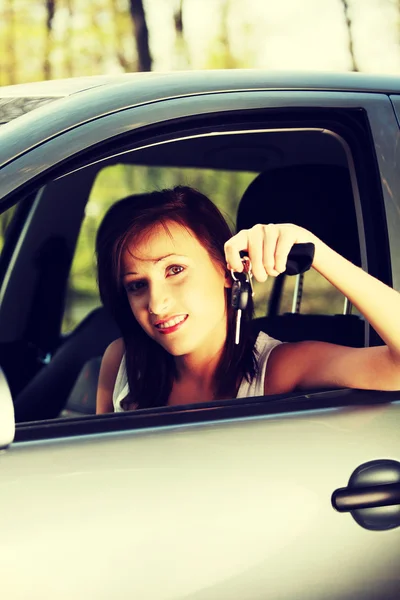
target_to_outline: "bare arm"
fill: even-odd
[[[315,256],[313,266],[320,273],[347,297],[350,301],[364,316],[385,342],[393,360],[400,363],[400,294],[391,288],[353,264],[334,251],[321,241],[317,239]]]
[[[367,348],[354,348],[316,341],[307,341],[296,343],[284,344],[274,349],[268,362],[264,394],[277,394],[290,392],[296,388],[303,389],[309,389],[315,387],[344,387],[390,391],[400,389],[400,368],[397,362],[392,360],[387,346]]]
[[[96,401],[96,414],[101,414],[114,412],[113,401],[113,391],[118,371],[124,352],[124,344],[121,337],[110,344],[103,355],[99,376]]]
[[[350,348],[319,342],[306,342],[299,344],[294,360],[299,359],[302,365],[298,384],[302,387],[327,385],[353,387],[365,389],[396,390],[400,389],[400,294],[373,277],[338,254],[318,239],[313,267],[346,296],[358,309],[382,338],[386,345],[372,348]]]
[[[351,263],[333,250],[310,232],[293,224],[269,225],[255,225],[251,230],[242,230],[225,244],[225,252],[228,265],[237,270],[242,270],[239,251],[248,250],[252,262],[254,275],[258,281],[265,281],[268,275],[276,276],[285,270],[288,252],[295,243],[311,242],[315,244],[313,267],[346,296],[350,301],[365,317],[384,341],[386,345],[376,348],[351,348],[320,342],[306,342],[285,345],[274,349],[268,364],[268,382],[265,393],[282,393],[298,387],[354,387],[367,389],[400,390],[400,294]]]

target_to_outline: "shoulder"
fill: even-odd
[[[304,374],[316,344],[319,345],[318,342],[298,342],[294,343],[282,343],[275,346],[271,352],[268,362],[267,369],[267,374],[265,378],[264,393],[267,395],[288,393],[295,390],[300,384],[303,379]]]
[[[108,364],[118,363],[118,367],[125,352],[125,347],[124,343],[123,338],[118,338],[111,343],[107,348],[103,356],[103,363],[104,361]]]
[[[103,356],[100,369],[97,395],[96,410],[97,414],[113,411],[112,395],[119,368],[125,351],[125,346],[122,338],[118,338],[108,346]]]
[[[100,377],[103,376],[103,382],[105,383],[109,382],[109,385],[113,387],[115,383],[115,381],[119,368],[122,359],[125,351],[125,346],[122,338],[119,338],[112,342],[107,348],[103,356],[100,372]]]

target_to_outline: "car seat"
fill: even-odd
[[[349,172],[345,167],[326,165],[302,165],[278,168],[262,173],[253,180],[242,197],[237,213],[237,230],[248,229],[258,223],[293,223],[306,228],[316,235],[332,248],[356,265],[361,264],[357,222],[352,187]],[[364,346],[364,320],[356,315],[346,314],[336,315],[288,314],[276,315],[274,310],[270,310],[268,316],[255,319],[253,325],[256,331],[263,331],[283,341],[293,342],[305,340],[318,340],[358,347]],[[278,277],[274,284],[280,286]]]
[[[109,344],[120,336],[120,332],[114,321],[104,307],[99,307],[90,313],[71,334],[67,335],[64,342],[54,354],[49,364],[45,366],[17,396],[14,401],[14,405],[16,422],[39,420],[57,417],[66,405],[67,401],[84,365],[94,357],[101,357]],[[78,402],[73,396],[71,410],[75,410]],[[96,391],[97,379],[94,385],[94,394]],[[93,408],[93,401],[88,404]],[[85,405],[82,399],[81,406]]]
[[[60,417],[72,417],[86,415],[95,414],[96,410],[96,402],[97,388],[102,356],[92,358],[85,364],[76,381],[68,398],[65,408],[61,413]]]

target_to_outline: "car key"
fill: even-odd
[[[236,311],[235,340],[235,344],[238,345],[240,337],[240,328],[242,311],[247,307],[249,294],[254,295],[251,278],[252,280],[251,263],[247,256],[242,260],[244,268],[242,273],[236,271],[236,276],[232,269],[231,273],[234,280],[232,288],[231,305]]]
[[[231,302],[232,306],[236,311],[235,338],[235,345],[239,344],[240,332],[240,327],[242,310],[246,308],[248,302],[249,286],[248,288],[247,278],[244,273],[237,273],[236,278],[233,284],[232,289],[232,293]]]

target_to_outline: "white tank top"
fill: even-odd
[[[264,395],[264,385],[267,362],[271,352],[276,346],[283,343],[260,331],[255,343],[255,348],[257,352],[258,360],[258,373],[250,383],[243,377],[237,394],[237,398],[245,397],[260,396]],[[125,412],[121,406],[121,402],[129,393],[129,388],[126,369],[125,353],[121,361],[114,386],[113,397],[114,412]]]

